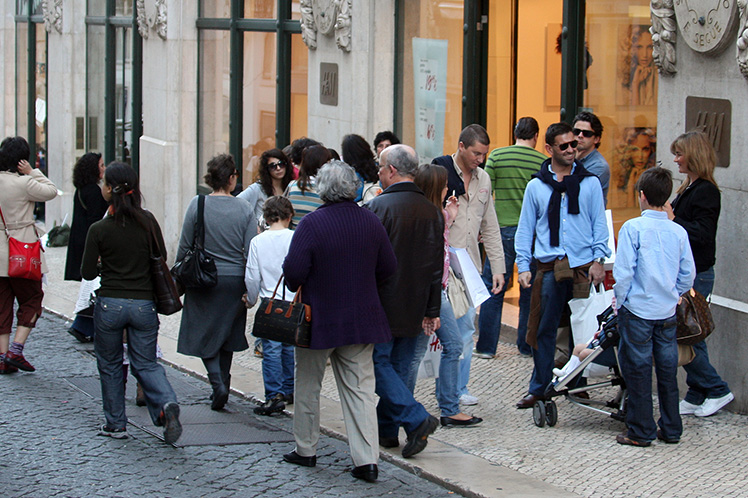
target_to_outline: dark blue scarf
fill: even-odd
[[[548,220],[550,232],[550,242],[551,246],[555,247],[559,246],[559,237],[561,205],[562,193],[566,192],[568,199],[568,214],[579,214],[579,200],[580,184],[584,177],[593,176],[595,175],[589,172],[579,163],[575,161],[572,173],[565,176],[561,182],[556,181],[551,172],[549,166],[552,159],[547,159],[543,164],[538,172],[532,176],[539,179],[550,186],[553,190],[548,206]]]

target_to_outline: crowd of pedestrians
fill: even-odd
[[[202,359],[211,386],[210,409],[221,411],[229,399],[233,353],[247,349],[246,311],[281,285],[291,296],[303,287],[302,300],[313,309],[310,348],[298,348],[262,338],[264,401],[254,412],[268,417],[295,403],[294,449],[282,456],[287,463],[315,467],[320,419],[320,388],[328,363],[338,386],[356,478],[377,481],[379,447],[398,448],[403,428],[402,457],[411,458],[423,451],[437,426],[458,428],[480,424],[482,419],[461,410],[480,403],[468,390],[471,362],[495,357],[505,294],[513,282],[516,262],[519,299],[518,353],[534,359],[528,391],[515,405],[522,410],[543,401],[554,371],[558,329],[570,299],[584,297],[607,276],[603,263],[611,254],[605,214],[610,169],[598,149],[604,128],[595,114],[582,112],[570,124],[554,123],[544,133],[544,155],[536,149],[541,131],[534,117],[521,117],[514,129],[515,144],[490,151],[488,133],[480,124],[469,125],[460,133],[456,152],[421,165],[416,151],[390,132],[377,133],[373,147],[362,137],[351,133],[341,139],[342,161],[335,150],[307,137],[296,140],[284,151],[272,148],[261,155],[257,181],[236,195],[238,171],[231,155],[219,155],[209,160],[204,180],[213,193],[195,196],[186,209],[176,260],[182,259],[201,236],[205,253],[215,264],[218,282],[212,287],[187,287],[176,351]],[[648,447],[654,439],[676,444],[682,436],[681,415],[711,416],[734,397],[709,360],[705,342],[695,345],[695,360],[685,366],[689,390],[679,406],[674,314],[679,295],[693,287],[707,297],[712,292],[720,195],[714,176],[715,152],[702,132],[689,132],[677,138],[670,148],[685,179],[671,205],[672,175],[661,167],[645,171],[636,182],[642,216],[625,222],[619,236],[614,308],[620,313],[620,370],[630,390],[625,432],[617,437],[617,443]],[[126,439],[124,353],[154,423],[164,427],[164,440],[173,444],[181,436],[178,401],[157,359],[158,321],[149,264],[154,252],[167,256],[158,222],[142,205],[139,180],[131,166],[116,162],[104,167],[100,154],[85,154],[76,165],[73,230],[64,278],[100,281],[92,317],[78,316],[70,331],[78,340],[94,340],[106,421],[98,434]],[[7,237],[0,242],[0,374],[33,369],[22,349],[41,311],[41,282],[8,276],[9,236],[31,243],[37,239],[32,206],[58,195],[55,185],[28,164],[28,143],[17,137],[5,139],[0,147],[0,200]],[[417,370],[434,333],[443,347],[435,391],[441,418],[431,415],[414,396]],[[456,273],[451,248],[464,251],[490,296],[482,304],[454,298],[462,275]],[[661,419],[655,424],[651,396],[653,365],[657,373]],[[13,301],[19,303],[14,341],[10,343]]]

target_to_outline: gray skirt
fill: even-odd
[[[187,290],[185,295],[178,340],[177,353],[203,358],[213,358],[221,350],[234,352],[249,349],[245,333],[247,309],[241,299],[246,290],[243,276],[219,276],[217,284],[214,288],[203,289],[197,288]]]

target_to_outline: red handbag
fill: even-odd
[[[37,242],[22,242],[12,237],[10,237],[5,219],[1,208],[0,210],[0,217],[2,219],[8,241],[9,254],[8,265],[8,277],[15,278],[21,278],[40,281],[42,277],[42,271],[41,252],[43,249],[37,233]]]

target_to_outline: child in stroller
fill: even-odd
[[[597,317],[599,327],[592,340],[586,344],[580,344],[575,347],[573,356],[562,369],[554,369],[555,377],[546,390],[544,401],[538,401],[533,408],[533,418],[536,425],[542,427],[546,424],[554,427],[558,416],[556,404],[553,398],[563,396],[573,403],[623,422],[625,415],[625,387],[617,360],[617,351],[619,340],[617,328],[617,318],[611,305]],[[619,391],[613,400],[603,402],[593,399],[581,399],[578,395],[583,392],[588,393],[592,391],[610,387],[619,386]],[[585,375],[606,377],[600,382],[577,387],[577,380]]]

